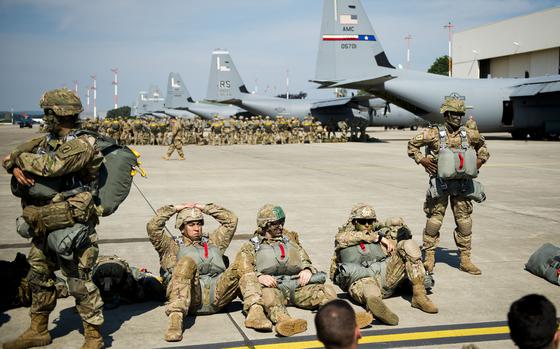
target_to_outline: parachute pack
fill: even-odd
[[[95,137],[95,147],[100,151],[104,158],[95,188],[87,188],[87,191],[92,191],[97,214],[101,216],[108,216],[115,212],[128,195],[132,186],[133,176],[139,172],[143,178],[147,175],[141,167],[138,159],[140,155],[134,149],[119,144],[112,138],[87,130],[77,130],[72,132],[70,136],[78,137],[84,135]],[[12,192],[15,196],[27,199],[49,201],[62,192],[63,197],[75,195],[81,188],[74,188],[65,192],[67,178],[59,178],[35,177],[35,183],[32,187],[20,186],[12,176],[11,186]]]
[[[131,188],[134,175],[139,172],[143,178],[146,176],[145,171],[140,167],[141,163],[138,159],[140,155],[134,150],[127,146],[120,145],[113,139],[107,136],[101,135],[95,132],[86,130],[79,130],[72,133],[77,136],[85,134],[92,136],[96,139],[95,146],[99,149],[103,156],[104,160],[99,173],[97,191],[94,196],[97,211],[100,216],[108,216],[115,212],[121,203],[125,200],[129,193]]]

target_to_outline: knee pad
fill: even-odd
[[[86,281],[78,278],[68,277],[67,279],[68,289],[69,293],[78,300],[80,300],[86,297],[89,293],[89,292],[86,286]]]
[[[439,217],[432,217],[427,220],[424,232],[425,232],[425,234],[433,237],[437,236],[442,225],[443,220],[442,216],[440,220]]]
[[[197,270],[197,266],[195,261],[191,258],[189,257],[182,257],[177,263],[174,268],[173,271],[173,275],[175,275],[187,278],[192,278],[195,274]]]
[[[467,219],[461,219],[457,220],[456,224],[457,226],[457,234],[464,236],[468,236],[472,234],[472,221],[469,216],[469,218]]]
[[[421,251],[418,245],[415,241],[411,240],[404,240],[402,245],[402,249],[405,253],[407,260],[414,262],[421,259]]]

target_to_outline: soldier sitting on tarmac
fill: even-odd
[[[235,264],[227,268],[224,253],[232,239],[237,227],[238,217],[232,212],[215,204],[184,203],[176,205],[167,205],[158,209],[155,216],[147,223],[147,230],[149,239],[159,255],[161,268],[167,290],[166,314],[169,318],[169,325],[164,337],[167,342],[181,341],[183,336],[183,317],[189,314],[212,314],[218,312],[227,305],[237,296],[239,277]],[[181,231],[182,235],[181,240],[177,241],[171,236],[165,233],[165,224],[174,214],[177,214],[175,227]],[[221,224],[213,233],[203,233],[204,214],[210,215]]]
[[[348,221],[340,228],[335,238],[335,253],[333,257],[330,272],[331,279],[343,290],[348,292],[355,301],[365,306],[372,313],[374,317],[389,325],[398,325],[399,319],[384,303],[382,299],[391,296],[397,287],[404,279],[408,278],[413,286],[412,306],[428,313],[437,313],[438,309],[426,295],[425,280],[425,271],[422,263],[420,250],[418,246],[413,240],[409,230],[404,226],[399,230],[394,243],[384,236],[384,232],[389,231],[384,225],[378,222],[374,209],[366,204],[357,204],[352,208]]]
[[[249,312],[245,326],[261,330],[271,330],[272,324],[264,318],[263,307],[269,319],[276,325],[276,332],[282,336],[290,336],[307,330],[307,321],[303,319],[292,319],[285,306],[291,305],[310,310],[315,309],[331,300],[336,299],[336,292],[333,286],[324,284],[326,277],[325,273],[319,271],[312,264],[308,255],[299,242],[299,237],[297,233],[284,229],[285,215],[281,207],[268,204],[259,209],[257,216],[257,229],[253,237],[243,245],[236,259],[241,277],[240,287],[244,300],[244,309]],[[359,316],[361,326],[365,326],[371,322],[373,318],[368,314],[364,313]]]

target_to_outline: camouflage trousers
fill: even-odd
[[[30,314],[48,314],[54,310],[57,300],[57,291],[54,271],[60,268],[63,274],[67,279],[69,294],[76,299],[76,308],[82,320],[92,325],[101,325],[104,321],[102,310],[103,304],[98,288],[92,281],[92,271],[98,256],[97,235],[94,233],[89,235],[89,244],[79,250],[74,250],[72,260],[65,259],[58,256],[48,248],[45,241],[37,238],[33,239],[31,249],[29,253],[28,260],[31,268],[27,277],[32,297]]]
[[[180,312],[185,315],[190,314],[206,314],[215,313],[226,306],[237,297],[238,292],[239,280],[238,271],[235,263],[231,265],[221,274],[217,278],[213,294],[209,289],[202,289],[199,274],[196,263],[191,257],[183,257],[178,261],[173,270],[172,276],[167,288],[167,300],[165,312],[168,316],[173,312]],[[210,311],[200,311],[201,306],[205,303],[213,310]]]
[[[166,155],[168,157],[170,157],[175,150],[177,151],[178,155],[182,158],[184,157],[184,153],[182,147],[183,147],[183,143],[179,139],[175,139],[171,145],[169,145]]]
[[[427,251],[433,251],[439,243],[440,237],[440,229],[442,224],[449,200],[451,203],[451,207],[454,217],[456,225],[454,232],[454,238],[457,246],[460,252],[465,254],[470,255],[472,238],[472,220],[471,215],[473,211],[473,205],[471,200],[457,196],[450,196],[449,199],[446,197],[434,199],[430,198],[426,198],[424,205],[424,209],[427,219],[425,228],[423,234],[423,249]]]
[[[421,283],[423,284],[424,280],[425,270],[421,258],[421,252],[419,246],[412,240],[403,240],[397,243],[396,251],[391,254],[385,262],[386,266],[385,276],[378,275],[375,277],[368,277],[360,279],[355,282],[350,286],[348,291],[351,297],[357,302],[363,305],[367,304],[367,299],[375,297],[387,298],[392,295],[401,282],[407,278],[414,284]]]
[[[326,303],[337,298],[336,291],[332,285],[320,284],[309,284],[302,287],[297,287],[294,292],[292,299],[284,294],[280,289],[276,288],[262,287],[262,299],[265,310],[270,320],[275,323],[290,316],[285,306],[289,305],[308,310],[313,310]]]

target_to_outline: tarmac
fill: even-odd
[[[328,272],[337,228],[344,223],[353,204],[363,202],[373,204],[380,219],[402,215],[413,232],[415,241],[420,242],[425,219],[422,208],[427,186],[427,175],[406,154],[406,142],[416,134],[412,131],[372,128],[367,131],[380,142],[282,145],[184,146],[187,161],[163,161],[164,146],[137,146],[148,178],[136,176],[129,196],[114,215],[101,219],[98,229],[101,255],[117,254],[133,264],[156,272],[159,268],[157,254],[147,239],[146,224],[156,209],[164,205],[186,202],[217,203],[235,212],[239,218],[237,233],[226,254],[232,259],[243,242],[250,237],[256,226],[256,211],[265,203],[274,203],[282,206],[287,215],[286,228],[300,232],[300,238],[315,265]],[[475,343],[481,348],[515,348],[508,335],[506,318],[510,303],[529,293],[544,294],[560,310],[560,288],[524,270],[524,266],[532,252],[547,242],[560,246],[560,142],[515,141],[507,134],[487,134],[487,145],[492,157],[481,170],[479,179],[485,186],[488,200],[475,206],[473,216],[473,262],[482,269],[482,276],[473,276],[460,271],[453,235],[454,222],[449,208],[442,231],[435,272],[436,285],[430,297],[439,307],[439,314],[426,314],[410,306],[410,294],[398,294],[385,301],[400,318],[399,326],[392,327],[376,322],[362,332],[361,348],[459,348],[468,343]],[[272,333],[261,333],[244,328],[240,302],[238,298],[221,313],[207,316],[187,317],[183,342],[169,344],[162,339],[167,325],[163,305],[154,302],[121,306],[117,309],[105,311],[105,323],[102,329],[106,346],[114,348],[221,348],[238,347],[277,348],[321,348],[315,337],[314,312],[290,308],[291,315],[309,320],[308,331],[291,338],[278,338]],[[11,195],[9,187],[10,175],[2,171],[0,178],[0,260],[12,260],[17,252],[28,252],[28,242],[15,233],[15,219],[21,212],[19,200]],[[80,318],[73,308],[72,297],[60,300],[49,321],[53,342],[48,348],[78,348],[82,342]],[[13,338],[28,327],[28,309],[18,308],[0,314],[0,343]],[[0,126],[0,154],[4,156],[19,143],[36,135],[37,129],[20,129],[16,126]],[[211,232],[218,225],[208,217],[204,229]],[[173,218],[168,226],[175,235]]]

